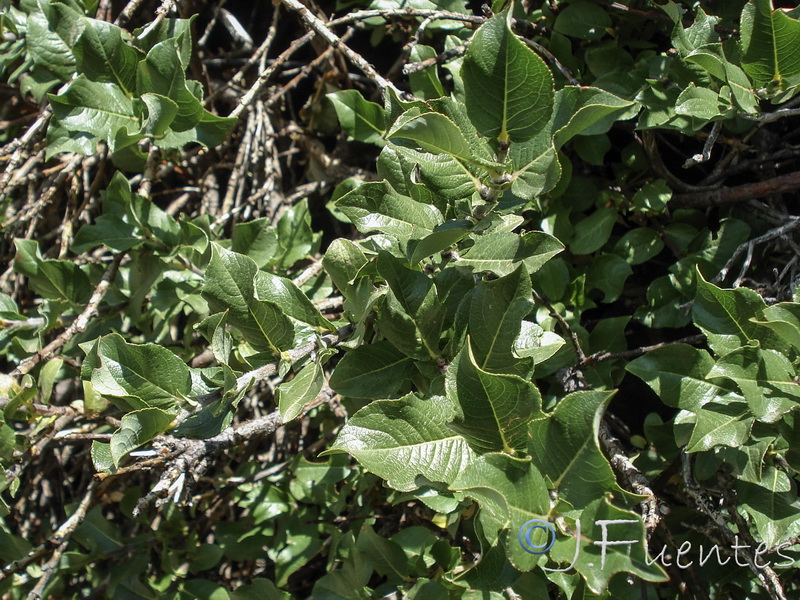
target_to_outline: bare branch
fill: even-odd
[[[393,84],[378,73],[373,66],[360,55],[351,49],[318,18],[309,10],[297,0],[280,0],[289,10],[296,12],[303,22],[312,30],[323,38],[329,44],[340,51],[371,80],[375,83],[382,92],[387,88],[391,88],[400,95],[400,91]]]

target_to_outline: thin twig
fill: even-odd
[[[780,119],[800,115],[800,108],[791,108],[793,109],[784,108],[768,113],[763,113],[757,116],[745,113],[738,115],[745,119],[757,121],[761,124],[771,123]]]
[[[324,335],[320,337],[321,344],[310,342],[302,346],[290,350],[284,353],[286,360],[293,364],[310,355],[320,348],[327,348],[335,346],[346,340],[355,329],[351,324],[339,328],[337,332]],[[237,378],[237,393],[247,390],[256,382],[264,380],[278,374],[279,362],[272,362],[257,368],[244,374]],[[204,408],[221,397],[221,392],[214,392],[198,398],[198,406],[192,409],[184,409],[179,413],[174,422],[175,428],[191,416],[199,412]]]
[[[315,277],[323,268],[321,261],[315,261],[291,281],[297,286],[300,287]]]
[[[155,169],[159,154],[159,150],[157,146],[151,145],[149,149],[142,176],[139,183],[137,190],[138,195],[142,196],[149,199],[151,194],[152,185],[155,175]]]
[[[86,330],[90,320],[98,314],[98,306],[105,296],[117,273],[123,254],[119,254],[113,260],[102,277],[85,308],[70,326],[55,339],[38,352],[22,361],[11,373],[11,377],[19,377],[27,373],[43,360],[48,360],[56,356],[63,346],[69,342],[75,335]]]
[[[562,329],[568,336],[572,344],[578,358],[579,363],[582,364],[586,362],[587,358],[582,348],[577,335],[563,316],[559,314],[549,302],[542,297],[535,293],[534,294],[535,301],[538,302],[547,308],[551,316],[558,322]]]
[[[155,19],[152,21],[139,33],[138,38],[141,39],[145,38],[151,31],[155,30],[166,17],[169,12],[175,7],[176,0],[162,0],[161,4],[156,11]]]
[[[689,168],[696,165],[701,164],[710,160],[712,151],[721,129],[721,122],[717,121],[713,125],[704,145],[702,153],[697,154],[686,160],[682,166],[685,169]]]
[[[266,415],[224,430],[216,436],[202,440],[187,438],[177,438],[167,435],[160,436],[154,440],[153,445],[157,452],[163,449],[169,452],[168,464],[159,481],[152,490],[137,502],[133,515],[138,515],[155,497],[157,506],[172,498],[177,503],[183,495],[188,495],[186,488],[203,476],[215,458],[224,450],[266,437],[285,424],[278,409]],[[305,405],[301,415],[326,402],[336,395],[330,387],[324,386],[317,398]]]
[[[403,73],[407,75],[416,73],[424,70],[438,64],[442,64],[463,55],[468,47],[468,41],[448,50],[446,50],[436,56],[416,62],[404,65],[403,69]]]
[[[300,72],[278,90],[271,94],[265,105],[266,108],[271,107],[287,93],[293,89],[319,65],[330,57],[336,49],[331,46],[309,63],[300,68]],[[342,41],[345,42],[355,33],[355,28],[349,28],[341,37]]]
[[[41,415],[72,416],[77,416],[81,413],[70,407],[62,406],[52,406],[35,403],[29,404],[22,404],[16,408],[17,411],[22,412],[29,413],[32,411]],[[13,401],[9,398],[0,396],[0,410],[3,410]]]
[[[41,600],[47,586],[57,572],[59,563],[63,554],[66,550],[73,532],[84,520],[94,501],[94,495],[97,485],[97,481],[92,481],[74,513],[62,524],[48,542],[57,546],[47,563],[41,569],[42,573],[36,585],[27,596],[27,600]]]
[[[239,118],[247,111],[254,100],[263,90],[274,74],[294,53],[311,40],[317,33],[313,31],[309,31],[301,37],[292,41],[287,49],[282,52],[269,66],[260,73],[258,78],[241,99],[239,103],[229,116],[235,118]]]
[[[711,503],[707,498],[704,489],[697,482],[692,471],[692,460],[690,455],[682,449],[681,454],[681,472],[684,484],[684,490],[691,503],[697,511],[709,518],[716,531],[720,533],[729,544],[735,545],[737,549],[742,550],[742,554],[751,570],[761,582],[771,598],[775,600],[787,600],[785,593],[778,578],[773,569],[768,566],[758,565],[750,545],[740,544],[738,536],[734,534],[723,516]]]
[[[18,165],[22,157],[22,152],[25,147],[33,141],[43,127],[48,123],[49,119],[52,114],[52,110],[48,107],[43,109],[40,115],[22,136],[11,141],[0,151],[0,155],[4,155],[12,151],[13,153],[5,169],[2,177],[0,177],[0,204],[5,198],[6,187]]]
[[[372,81],[377,85],[382,93],[386,88],[391,88],[400,96],[400,91],[393,84],[378,73],[372,65],[359,54],[351,49],[318,18],[307,8],[297,0],[280,0],[286,8],[297,13],[303,22],[333,47],[339,50]]]
[[[793,217],[790,221],[759,236],[739,245],[734,253],[717,275],[712,281],[712,283],[718,283],[724,280],[732,267],[736,262],[741,254],[746,251],[751,255],[753,247],[776,238],[781,237],[800,227],[800,217]],[[746,265],[750,262],[746,260]]]
[[[274,41],[277,32],[281,14],[281,10],[279,5],[274,7],[271,25],[268,31],[265,39],[256,51],[250,57],[236,74],[228,82],[216,89],[208,96],[204,102],[205,106],[210,106],[217,97],[225,90],[233,86],[237,86],[241,84],[248,70],[261,61],[268,53]]]
[[[580,82],[574,76],[570,70],[563,66],[563,64],[546,48],[534,41],[521,36],[516,36],[533,49],[546,57],[547,59],[568,81],[571,85],[579,86]]]
[[[124,26],[138,8],[145,0],[130,0],[115,20],[113,24],[120,26]]]
[[[665,342],[661,343],[620,352],[613,353],[606,351],[599,351],[585,358],[580,364],[581,367],[592,365],[601,362],[620,359],[629,360],[636,358],[652,351],[657,350],[675,344],[686,344],[695,345],[705,342],[705,336],[701,334],[686,337],[670,342]]]
[[[759,199],[771,194],[778,194],[793,191],[800,189],[800,171],[791,173],[763,181],[731,187],[721,187],[714,189],[673,195],[669,206],[678,207],[706,208],[713,206],[720,206],[742,202],[754,199]]]
[[[430,9],[403,8],[401,9],[376,9],[357,11],[352,12],[346,15],[332,20],[328,23],[328,27],[332,27],[378,17],[389,18],[417,18],[437,20],[448,20],[459,21],[479,25],[486,21],[485,17],[466,14],[449,11]]]

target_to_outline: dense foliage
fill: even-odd
[[[800,355],[798,152],[800,9],[777,8],[770,0],[716,2],[497,1],[474,12],[459,0],[356,1],[329,7],[284,0],[272,5],[84,0],[0,0],[0,159],[1,253],[9,265],[0,278],[0,592],[11,598],[548,598],[793,598],[800,590],[794,568],[800,557],[798,374]]]

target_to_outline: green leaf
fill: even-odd
[[[718,396],[733,391],[730,386],[721,386],[707,380],[707,376],[714,366],[714,361],[705,350],[699,349],[683,344],[672,344],[652,351],[628,363],[626,370],[646,382],[665,404],[672,407],[695,411]]]
[[[330,385],[338,394],[359,398],[390,398],[397,395],[413,371],[413,361],[388,342],[380,341],[370,344],[362,345],[346,353],[333,372],[330,379]]]
[[[172,124],[178,112],[178,106],[175,102],[164,96],[151,93],[146,93],[141,96],[142,102],[146,105],[148,117],[143,126],[143,134],[157,138],[164,135]]]
[[[88,133],[72,132],[66,128],[61,126],[56,118],[52,117],[48,126],[46,137],[46,141],[47,147],[45,155],[47,160],[56,155],[63,152],[71,152],[86,155],[92,155],[96,150],[99,139],[95,136]]]
[[[523,525],[531,519],[542,519],[550,511],[550,502],[546,482],[531,461],[516,459],[504,454],[487,453],[470,462],[450,485],[451,489],[465,492],[480,503],[481,509],[478,518],[481,522],[483,533],[492,544],[497,542],[499,530],[509,529],[505,540],[506,553],[517,568],[524,571],[531,570],[541,557],[529,554],[519,544],[518,533]]]
[[[632,275],[633,271],[629,263],[615,254],[603,254],[595,258],[588,272],[586,282],[586,289],[590,290],[594,288],[601,290],[604,296],[601,302],[608,303],[616,301],[621,295],[628,276]]]
[[[128,413],[122,417],[120,428],[111,436],[110,449],[114,466],[118,466],[121,460],[131,451],[148,442],[168,429],[174,417],[170,414],[158,408],[146,408]]]
[[[707,403],[695,411],[696,421],[686,448],[687,452],[698,452],[711,449],[717,446],[739,447],[748,440],[754,419],[750,415],[747,404],[729,399],[723,401],[715,401]]]
[[[366,101],[358,90],[343,90],[335,93],[328,94],[327,98],[331,101],[336,111],[341,127],[349,136],[358,141],[380,145],[384,144],[383,135],[386,128],[383,107],[375,103]]]
[[[781,354],[772,350],[764,350],[751,346],[747,346],[738,349],[719,359],[712,369],[707,373],[707,378],[725,378],[734,382],[747,402],[753,415],[762,422],[773,423],[777,421],[785,414],[797,407],[800,397],[800,386],[794,382],[795,371],[790,361]]]
[[[83,225],[75,236],[71,247],[72,251],[78,254],[101,245],[105,246],[115,252],[123,252],[142,244],[143,240],[137,233],[136,228],[125,222],[117,216],[104,214],[96,218],[93,224]]]
[[[312,361],[300,370],[292,380],[280,384],[276,390],[276,399],[280,412],[282,422],[286,423],[294,419],[301,413],[304,406],[315,399],[319,394],[324,383],[324,377],[322,369],[316,361]]]
[[[631,265],[637,265],[645,262],[658,255],[664,249],[664,244],[658,232],[652,229],[645,227],[637,227],[626,233],[615,245],[613,251],[628,262]]]
[[[607,460],[600,449],[598,438],[600,421],[607,405],[614,393],[605,391],[583,391],[570,394],[561,400],[551,414],[530,422],[529,448],[534,462],[544,476],[548,478],[558,495],[576,509],[582,509],[608,492],[623,493]]]
[[[343,427],[331,448],[324,453],[346,452],[355,457],[364,468],[382,478],[393,488],[402,491],[411,491],[418,488],[417,477],[422,476],[429,482],[447,483],[455,479],[476,457],[464,438],[456,434],[447,425],[454,417],[450,401],[440,397],[422,399],[412,394],[397,400],[379,400],[371,403],[354,414]]]
[[[356,280],[361,269],[369,262],[363,250],[356,243],[340,237],[332,242],[322,259],[323,267],[332,280],[337,289],[349,300],[356,295]]]
[[[164,347],[156,344],[129,345],[119,334],[111,334],[100,338],[93,344],[84,364],[85,377],[90,378],[94,391],[107,397],[122,410],[131,410],[147,408],[157,408],[173,411],[182,405],[191,393],[192,385],[190,369],[181,359]]]
[[[99,20],[82,17],[79,22],[80,34],[72,50],[77,62],[78,70],[92,81],[117,84],[129,97],[135,91],[136,66],[143,55],[133,47],[125,43],[125,37],[130,38],[129,34],[117,26]],[[60,6],[55,3],[54,8]]]
[[[797,350],[800,350],[800,305],[794,303],[784,302],[765,307],[763,311],[763,316],[767,321],[758,321],[759,324],[771,329],[784,341],[790,344]]]
[[[76,71],[76,61],[71,49],[54,30],[50,28],[47,19],[42,12],[33,12],[27,16],[27,49],[34,63],[46,69],[57,76],[60,81],[68,81]]]
[[[531,138],[547,124],[551,114],[554,97],[553,79],[546,63],[514,35],[510,28],[511,10],[507,9],[488,20],[473,36],[465,56],[462,71],[465,88],[465,101],[470,120],[483,136],[502,141],[523,142]]]
[[[774,84],[780,87],[786,87],[800,82],[800,60],[798,60],[797,48],[800,43],[800,21],[789,16],[781,9],[773,10],[771,0],[752,0],[744,6],[741,16],[741,37],[742,65],[745,71],[759,87]]]
[[[722,44],[716,44],[713,46],[693,51],[686,57],[686,61],[698,65],[707,71],[713,76],[730,86],[732,96],[739,109],[752,114],[758,114],[758,99],[753,89],[753,84],[741,68],[731,63],[725,58]]]
[[[695,18],[693,24],[687,28],[682,27],[681,23],[677,20],[672,38],[676,49],[685,57],[696,50],[719,41],[719,36],[715,29],[719,22],[719,18],[714,16],[707,15],[702,8],[698,6],[696,10]]]
[[[596,211],[576,224],[574,230],[573,241],[570,245],[570,250],[575,254],[581,255],[590,254],[600,249],[608,240],[617,217],[617,211],[612,208],[603,207],[596,210]]]
[[[562,167],[558,157],[549,132],[543,132],[524,144],[512,144],[509,154],[514,170],[511,174],[512,180],[511,192],[519,198],[532,199],[550,191],[557,185],[562,175]]]
[[[650,560],[647,555],[646,534],[644,523],[640,515],[613,505],[608,498],[598,498],[584,509],[580,517],[581,533],[582,540],[558,538],[548,555],[556,561],[567,564],[575,562],[574,568],[583,578],[588,588],[595,594],[603,594],[607,590],[614,573],[631,573],[645,581],[654,582],[663,582],[669,579],[663,568],[655,562],[649,564]],[[576,543],[579,547],[576,561]],[[607,597],[622,598],[615,594]],[[607,545],[601,545],[604,539]],[[613,542],[629,542],[615,544]]]
[[[91,448],[91,454],[93,465],[96,471],[102,473],[112,472],[115,468],[111,451],[111,447],[110,443],[101,442],[97,440],[93,440]]]
[[[435,227],[443,222],[442,216],[435,207],[417,202],[409,198],[396,193],[383,182],[368,182],[349,192],[337,201],[336,205],[354,224],[361,233],[368,233],[378,231],[394,236],[403,242],[411,238],[419,238],[431,233]]]
[[[210,148],[214,147],[224,142],[230,132],[238,121],[234,118],[217,116],[204,109],[199,112],[198,120],[190,127],[185,130],[178,131],[172,126],[162,137],[158,138],[158,146],[164,149],[176,149],[191,143],[199,143]],[[177,121],[173,121],[170,125],[174,125]],[[189,81],[186,85],[196,82]]]
[[[38,242],[31,240],[15,239],[16,252],[13,264],[14,270],[26,276],[34,290],[43,297],[55,300],[63,300],[75,305],[81,305],[87,302],[91,293],[91,289],[88,278],[84,272],[72,261],[64,260],[43,259],[39,251]]]
[[[228,365],[233,345],[232,337],[227,328],[227,312],[213,314],[208,316],[195,326],[211,344],[211,349],[215,359],[221,364]]]
[[[141,130],[141,121],[134,108],[133,102],[117,85],[110,83],[100,83],[91,81],[84,75],[79,75],[58,95],[49,95],[51,106],[60,126],[72,132],[91,134],[107,141],[112,152],[117,150],[116,137],[118,132],[132,134]]]
[[[602,89],[586,86],[566,86],[556,92],[553,120],[553,141],[557,150],[576,135],[581,134],[587,135],[597,133],[604,133],[604,131],[595,131],[595,127],[607,122],[632,106],[634,102],[620,98]]]
[[[438,76],[438,71],[435,65],[418,72],[408,74],[411,90],[415,96],[422,99],[432,99],[441,97],[447,94]],[[436,57],[438,53],[433,47],[422,44],[417,44],[413,46],[409,58],[410,62],[418,62]]]
[[[441,333],[444,314],[433,280],[421,272],[408,269],[397,259],[385,251],[378,254],[377,265],[378,272],[388,283],[392,293],[414,324],[422,341],[431,357],[435,358],[439,356],[439,338]]]
[[[672,196],[672,191],[663,179],[657,179],[656,181],[647,184],[634,194],[633,204],[636,209],[646,212],[658,213],[664,211],[668,203]]]
[[[371,526],[363,525],[360,530],[357,541],[357,546],[369,559],[378,573],[387,577],[389,582],[401,582],[409,576],[408,561],[401,547],[394,542],[381,537],[374,532]]]
[[[544,362],[556,353],[566,342],[562,337],[550,331],[545,331],[538,325],[529,321],[522,321],[519,335],[514,344],[514,355],[521,358],[531,358],[537,364]]]
[[[737,506],[751,518],[762,541],[769,547],[777,545],[800,534],[800,503],[795,492],[781,492],[778,488],[778,471],[773,471],[773,477],[758,484],[754,484],[742,481],[736,481]]]
[[[675,108],[676,114],[706,120],[711,120],[724,115],[733,109],[728,100],[723,98],[721,94],[705,87],[697,87],[694,83],[690,83],[681,93],[678,98]]]
[[[385,137],[390,138],[399,137],[415,141],[423,150],[436,154],[446,154],[466,163],[484,164],[485,162],[474,155],[469,143],[455,123],[443,114],[432,112],[426,112],[419,114],[413,111],[409,111],[397,120]],[[495,163],[488,163],[494,166],[501,166]]]
[[[570,4],[563,9],[559,11],[554,26],[555,31],[564,35],[585,40],[598,40],[606,35],[612,24],[611,19],[606,10],[592,3],[579,0]]]
[[[151,93],[166,97],[177,104],[178,110],[171,128],[178,131],[185,131],[197,125],[204,110],[199,100],[190,90],[187,84],[184,73],[185,69],[181,62],[174,41],[166,40],[155,45],[149,50],[145,59],[138,63],[137,80],[137,91],[139,95]]]
[[[306,259],[309,254],[313,254],[316,250],[320,234],[315,234],[311,227],[311,219],[308,206],[308,199],[304,199],[284,211],[282,216],[278,222],[276,230],[279,249],[271,262],[286,268],[291,267],[298,261]]]
[[[469,329],[476,366],[485,371],[510,373],[519,361],[514,354],[514,343],[519,335],[522,321],[533,309],[532,292],[530,278],[524,268],[520,266],[510,274],[495,280],[479,282],[471,296],[469,318]]]
[[[47,361],[41,369],[38,378],[38,386],[40,390],[40,402],[44,404],[48,404],[59,372],[64,363],[62,358],[56,357]]]
[[[459,200],[470,198],[481,185],[479,178],[466,165],[445,154],[436,155],[411,148],[395,145],[390,142],[381,154],[386,159],[381,161],[384,165],[393,160],[406,179],[407,195],[418,202],[435,206],[441,214],[445,214],[449,206]],[[389,168],[383,168],[381,172],[388,172]],[[395,190],[401,191],[400,187]]]
[[[276,354],[291,347],[294,339],[294,329],[292,323],[276,303],[257,299],[254,281],[258,269],[254,261],[250,258],[213,244],[211,260],[206,271],[206,280],[202,291],[213,311],[228,311],[229,322],[241,331],[246,341],[258,350],[271,350]]]
[[[539,232],[529,232],[521,235],[509,232],[488,233],[477,238],[473,246],[464,252],[455,262],[456,266],[468,272],[477,273],[484,271],[489,271],[501,277],[509,274],[516,270],[520,263],[524,264],[529,273],[534,273],[551,258],[563,250],[563,245],[555,238],[547,234]]]
[[[471,222],[464,220],[456,220],[446,222],[436,228],[436,230],[419,241],[413,248],[413,253],[410,258],[410,262],[412,266],[416,266],[421,260],[450,248],[467,235],[472,227]]]
[[[192,37],[191,28],[195,15],[188,19],[168,18],[155,22],[155,21],[133,31],[134,37],[132,41],[138,49],[146,53],[158,43],[168,41],[176,45],[184,70],[189,66],[192,50]]]
[[[270,225],[271,219],[261,218],[242,223],[238,223],[234,227],[231,246],[231,250],[240,254],[246,255],[254,260],[259,269],[265,267],[274,257],[279,248],[277,232]]]
[[[278,589],[273,582],[266,579],[257,578],[252,580],[250,584],[246,585],[241,585],[229,594],[231,600],[291,600],[290,594]]]
[[[783,344],[779,337],[769,328],[754,320],[760,317],[765,306],[764,300],[754,291],[746,288],[738,288],[731,290],[723,290],[705,281],[698,271],[696,296],[692,309],[692,317],[695,324],[706,334],[710,346],[718,355],[725,355],[753,341],[760,341],[763,347],[781,349]]]
[[[257,271],[254,284],[257,296],[261,300],[266,300],[274,303],[289,317],[316,327],[332,331],[336,328],[323,316],[308,297],[289,279],[268,273],[264,271]]]
[[[527,424],[531,416],[541,411],[541,396],[534,385],[514,375],[495,375],[482,370],[477,366],[469,341],[450,364],[446,376],[447,396],[456,408],[455,419],[451,427],[466,438],[474,450],[478,453],[500,451],[512,455],[525,449],[527,442]]]

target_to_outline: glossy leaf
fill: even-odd
[[[118,466],[120,462],[127,454],[151,440],[168,429],[173,419],[171,414],[158,408],[145,408],[127,413],[122,417],[120,428],[111,436],[110,449],[114,466]]]
[[[470,119],[482,135],[500,141],[523,142],[531,138],[547,124],[552,110],[554,93],[552,76],[544,61],[515,36],[510,29],[511,10],[507,9],[490,19],[475,33],[465,56],[462,72],[465,88],[465,102]]]
[[[356,90],[343,90],[335,93],[328,94],[327,98],[332,102],[342,128],[354,139],[362,142],[383,145],[383,135],[386,128],[383,108],[379,105],[364,99],[360,92]]]
[[[670,406],[694,411],[719,396],[733,390],[727,386],[723,387],[707,380],[707,376],[714,366],[714,361],[706,351],[682,344],[672,344],[652,351],[628,363],[626,369],[647,383],[659,396],[664,403]]]
[[[319,394],[324,383],[324,377],[320,365],[316,362],[310,362],[297,373],[294,378],[279,385],[276,390],[276,399],[283,422],[288,422],[296,418],[302,411],[304,405],[314,400]]]
[[[218,311],[228,311],[229,322],[241,331],[246,341],[256,349],[278,351],[290,348],[294,337],[293,325],[275,302],[257,299],[254,280],[257,270],[254,260],[213,244],[211,260],[206,271],[206,282],[203,288],[203,295],[207,298],[212,309]]]
[[[110,334],[99,339],[93,344],[84,364],[84,369],[88,371],[94,391],[107,397],[115,404],[124,410],[151,408],[174,411],[189,397],[192,387],[190,368],[174,354],[164,347],[154,344],[128,344],[119,334]]]
[[[433,207],[394,193],[385,183],[375,182],[364,184],[349,192],[337,201],[336,205],[356,226],[363,233],[369,233],[373,231],[381,231],[394,236],[404,242],[413,237],[421,237],[430,233],[443,221],[441,214]]]
[[[758,86],[765,86],[772,83],[782,86],[800,83],[800,64],[796,51],[797,45],[800,41],[800,22],[786,14],[781,9],[773,10],[771,0],[752,0],[744,6],[741,17],[741,29],[742,67]]]
[[[381,400],[371,403],[352,416],[342,429],[328,452],[347,452],[356,458],[366,469],[384,479],[393,488],[403,491],[410,491],[419,487],[417,480],[418,476],[424,477],[426,481],[447,483],[455,479],[462,470],[476,458],[466,441],[447,426],[453,416],[451,405],[446,399],[439,397],[423,399],[410,394],[398,400]]]
[[[475,362],[469,341],[456,358],[451,362],[446,375],[446,395],[456,408],[454,421],[451,427],[466,438],[474,450],[479,453],[495,451],[513,455],[525,449],[528,437],[527,424],[531,417],[541,411],[541,398],[535,386],[517,376],[492,374],[480,369]]]
[[[341,395],[362,398],[389,398],[395,396],[405,386],[406,380],[413,370],[413,361],[387,342],[375,342],[349,351],[344,355],[331,376],[330,386]]]
[[[469,318],[469,329],[476,366],[484,371],[497,372],[511,372],[518,361],[513,352],[514,341],[519,337],[522,320],[533,310],[532,293],[530,279],[524,267],[520,267],[508,275],[492,281],[479,282],[471,296]]]
[[[570,394],[561,400],[552,413],[531,422],[530,429],[529,448],[535,464],[552,485],[558,495],[576,509],[584,508],[608,491],[621,492],[609,463],[600,449],[598,438],[600,420],[613,392],[593,391],[582,391]]]
[[[490,271],[498,276],[505,276],[517,269],[520,263],[524,264],[529,273],[534,273],[546,262],[552,257],[562,251],[563,245],[555,238],[547,234],[538,232],[530,232],[520,235],[508,232],[486,234],[477,238],[474,245],[464,252],[455,263],[458,267],[470,272]]]

